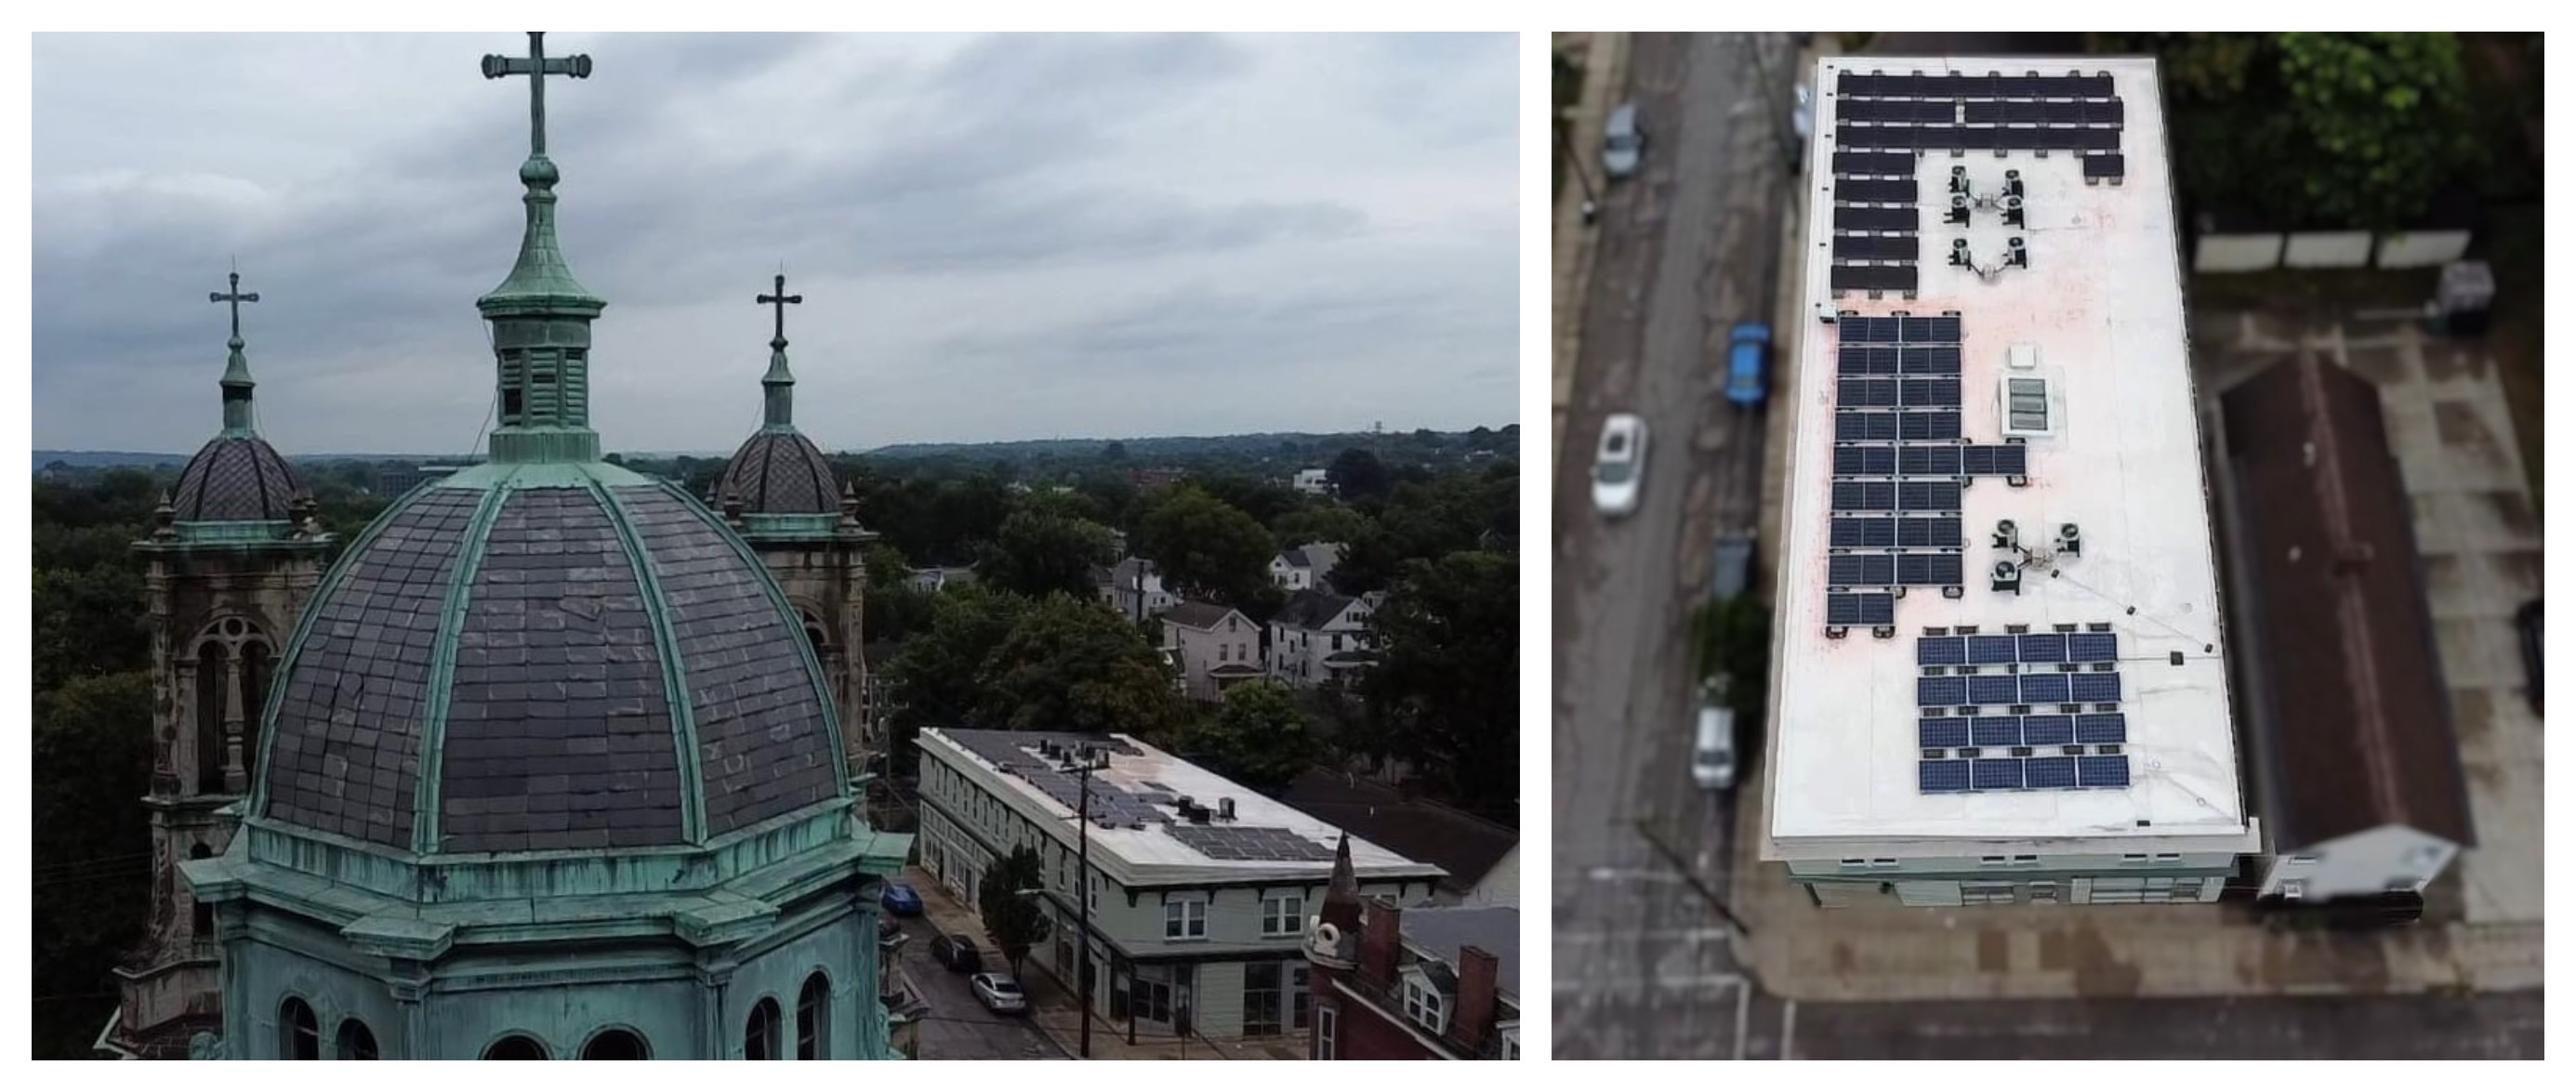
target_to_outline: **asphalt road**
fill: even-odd
[[[1757,513],[1762,421],[1723,399],[1725,340],[1735,322],[1770,320],[1780,224],[1790,175],[1785,144],[1794,42],[1788,35],[1638,35],[1632,52],[1631,87],[1649,143],[1642,175],[1609,188],[1597,229],[1600,236],[1556,494],[1553,916],[1555,924],[1555,1058],[1735,1058],[1760,1047],[1779,1006],[1756,1006],[1726,950],[1721,920],[1684,880],[1674,858],[1714,883],[1727,858],[1728,808],[1689,781],[1691,676],[1686,638],[1689,610],[1704,594],[1712,540],[1724,529],[1753,527]],[[1641,505],[1635,515],[1610,523],[1594,512],[1587,483],[1592,451],[1608,413],[1639,412],[1650,431]]]
[[[967,976],[943,967],[929,955],[935,928],[924,916],[900,920],[910,938],[896,953],[898,973],[907,976],[930,1006],[930,1013],[918,1024],[918,1060],[1025,1060],[1062,1058],[1062,1053],[1027,1017],[998,1016],[986,1011],[967,985]],[[916,1032],[898,1028],[898,1043]]]

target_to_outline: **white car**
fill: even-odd
[[[1704,790],[1715,792],[1733,788],[1736,776],[1733,710],[1721,704],[1713,697],[1705,697],[1697,712],[1692,764],[1693,779]]]
[[[1027,1012],[1027,999],[1018,982],[1010,974],[989,972],[972,975],[969,983],[976,997],[988,1010],[998,1014],[1017,1014]]]
[[[1597,452],[1593,474],[1593,491],[1597,508],[1606,515],[1623,516],[1633,513],[1638,506],[1648,436],[1645,422],[1634,413],[1612,414],[1605,423]]]

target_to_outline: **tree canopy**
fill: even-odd
[[[1183,594],[1237,607],[1258,620],[1268,617],[1272,587],[1267,566],[1278,550],[1270,533],[1259,521],[1194,486],[1185,485],[1166,490],[1146,511],[1139,521],[1138,552],[1155,560],[1167,583]]]
[[[1265,795],[1277,796],[1321,755],[1320,741],[1292,689],[1269,681],[1250,681],[1227,688],[1217,711],[1195,718],[1181,740],[1181,754]]]
[[[1368,624],[1378,661],[1361,675],[1357,687],[1383,744],[1454,801],[1484,814],[1516,817],[1519,788],[1518,687],[1519,589],[1517,559],[1493,553],[1459,552],[1431,561],[1408,561]]]
[[[1117,560],[1111,529],[1079,517],[1026,508],[1005,518],[993,544],[977,571],[984,581],[1006,590],[1033,597],[1059,593],[1086,597],[1093,591],[1093,571]]]
[[[1033,947],[1048,940],[1053,924],[1040,905],[1040,896],[1019,894],[1043,888],[1043,862],[1033,847],[1023,844],[992,865],[979,882],[978,907],[987,934],[1016,979],[1020,974],[1024,960]]]

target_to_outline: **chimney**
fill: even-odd
[[[1498,961],[1494,955],[1476,946],[1463,946],[1459,953],[1458,981],[1455,1015],[1450,1025],[1452,1036],[1472,1048],[1483,1049],[1498,1005],[1496,989]]]
[[[1401,912],[1390,900],[1380,897],[1367,904],[1363,925],[1364,930],[1359,953],[1359,969],[1362,980],[1380,989],[1391,990],[1394,984],[1401,939],[1400,924]]]

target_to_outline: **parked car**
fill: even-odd
[[[1645,135],[1639,125],[1637,105],[1632,102],[1617,106],[1609,116],[1605,130],[1605,143],[1603,155],[1603,169],[1607,179],[1618,180],[1634,177],[1640,167],[1645,148]]]
[[[890,883],[885,886],[880,900],[882,908],[889,914],[901,917],[918,917],[924,912],[923,903],[917,891],[910,884]]]
[[[1696,728],[1692,759],[1692,771],[1695,782],[1704,790],[1721,791],[1732,788],[1736,778],[1736,754],[1733,711],[1719,700],[1720,688],[1708,688],[1703,691],[1701,704],[1696,713]]]
[[[1712,602],[1724,603],[1745,595],[1750,583],[1755,537],[1748,533],[1733,533],[1720,536],[1715,542],[1710,598]]]
[[[1638,505],[1648,434],[1643,418],[1631,413],[1617,413],[1610,416],[1605,423],[1597,452],[1593,476],[1593,490],[1597,508],[1606,515],[1623,516],[1632,513]]]
[[[1029,1009],[1026,996],[1013,976],[1005,973],[977,973],[970,978],[970,985],[976,997],[988,1010],[997,1014],[1024,1014]]]
[[[980,950],[970,938],[962,934],[943,934],[934,941],[932,952],[933,958],[942,965],[953,971],[971,974],[981,970]]]
[[[1801,84],[1796,89],[1795,105],[1793,109],[1792,128],[1796,141],[1796,146],[1791,153],[1791,169],[1794,173],[1802,170],[1806,154],[1806,149],[1812,137],[1812,96],[1808,86]]]
[[[1742,323],[1734,327],[1731,336],[1729,372],[1726,394],[1729,400],[1748,409],[1761,407],[1767,395],[1767,360],[1771,339],[1769,326],[1759,323]]]

